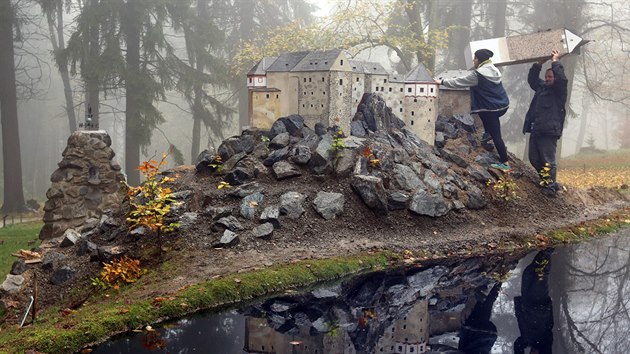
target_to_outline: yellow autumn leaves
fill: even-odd
[[[601,186],[613,188],[618,188],[625,184],[626,186],[630,184],[630,167],[624,168],[606,168],[578,169],[559,169],[557,173],[557,179],[560,184],[580,188],[587,188],[597,186]]]

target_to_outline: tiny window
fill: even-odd
[[[411,125],[414,125],[414,121],[412,119],[411,121]]]
[[[339,79],[339,85],[343,85],[343,79]]]
[[[390,86],[389,91],[389,92],[393,92],[391,91],[393,90]]]
[[[321,104],[322,109],[324,106],[324,104]]]
[[[403,88],[400,88],[400,92],[403,92]]]
[[[323,91],[323,95],[326,95],[326,93],[327,92]]]
[[[403,108],[400,108],[400,112],[402,113],[403,112]]]
[[[412,111],[411,114],[413,117],[415,112],[413,111]]]
[[[412,88],[408,88],[408,93],[411,93],[412,92]]]
[[[417,98],[414,98],[414,102],[417,102]]]
[[[310,107],[313,108],[313,104],[310,104]]]
[[[356,80],[358,83],[360,79],[359,78],[358,76],[356,79]]]
[[[387,83],[387,79],[384,79],[383,82],[386,83]]]
[[[269,94],[266,94],[266,98],[269,99]]]
[[[312,82],[312,78],[309,77],[308,80],[310,82]]]
[[[249,82],[252,83],[252,78],[249,78]]]
[[[343,66],[343,60],[344,59],[340,60],[340,65]]]
[[[431,108],[429,108],[429,112],[431,112]]]
[[[314,92],[311,92],[311,95],[314,95]]]
[[[424,93],[424,87],[421,87],[420,90],[421,93]]]
[[[434,92],[434,88],[432,86],[430,89],[430,93],[433,93]]]
[[[307,80],[307,78],[303,78],[303,81],[306,82]]]
[[[276,99],[280,98],[279,97],[278,93],[277,95],[276,93]]]
[[[302,107],[305,108],[305,104],[303,104]]]
[[[325,78],[323,76],[322,78],[322,82],[325,82]]]

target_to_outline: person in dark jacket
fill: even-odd
[[[564,72],[563,66],[559,61],[560,56],[558,50],[553,50],[551,57],[551,68],[546,70],[544,82],[539,77],[542,66],[546,60],[533,64],[529,71],[528,82],[535,93],[526,116],[522,133],[530,133],[528,156],[531,164],[540,175],[544,193],[550,196],[555,196],[559,188],[556,178],[556,152],[557,142],[562,134],[566,112],[565,107],[567,96],[568,81]]]
[[[499,118],[505,114],[509,106],[509,99],[505,90],[502,84],[502,76],[500,72],[492,63],[490,59],[495,53],[487,49],[480,49],[475,52],[473,60],[474,68],[466,75],[458,78],[442,79],[436,79],[435,83],[451,88],[464,88],[469,87],[471,95],[471,113],[477,113],[482,121],[485,130],[491,137],[493,141],[499,157],[500,163],[491,165],[491,167],[505,171],[510,171],[506,146],[502,138]]]

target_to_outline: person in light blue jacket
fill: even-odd
[[[478,114],[483,124],[486,133],[490,135],[493,141],[499,156],[500,163],[491,165],[491,167],[505,171],[510,171],[506,146],[502,138],[499,118],[504,115],[509,107],[509,98],[502,84],[502,76],[500,72],[492,63],[490,59],[495,53],[487,49],[480,49],[475,52],[473,60],[474,68],[466,75],[460,77],[447,79],[436,79],[435,83],[451,88],[470,88],[471,100],[471,113]]]

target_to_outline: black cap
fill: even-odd
[[[480,63],[485,61],[492,57],[494,53],[491,51],[487,49],[478,49],[474,54],[474,55],[478,60]]]

